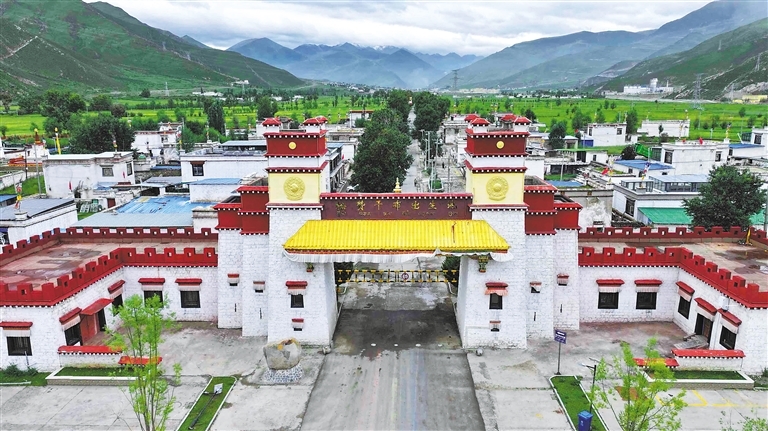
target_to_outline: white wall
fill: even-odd
[[[44,232],[59,228],[63,231],[77,222],[77,210],[73,201],[72,204],[60,209],[44,214],[38,215],[23,221],[17,221],[1,222],[3,225],[8,227],[9,244],[15,244],[17,241],[29,239],[32,235],[40,235]],[[21,207],[23,212],[24,204],[24,200]]]
[[[588,125],[587,131],[585,135],[594,138],[594,147],[607,146],[612,146],[625,145],[626,129],[626,124],[593,124]]]
[[[676,267],[581,267],[579,271],[579,278],[578,283],[580,294],[580,318],[582,322],[631,322],[654,321],[672,321],[677,308],[677,289],[678,274],[680,270]],[[648,278],[659,279],[662,283],[657,294],[656,310],[636,310],[637,293],[634,280]],[[598,309],[598,302],[599,292],[596,280],[618,278],[625,280],[619,293],[619,309]]]
[[[85,189],[92,189],[100,182],[106,182],[110,183],[125,182],[135,185],[135,176],[133,171],[129,176],[127,164],[132,164],[131,160],[122,160],[116,163],[109,159],[84,159],[80,161],[70,160],[54,161],[56,156],[51,156],[43,167],[47,196],[54,198],[62,198],[73,197],[74,190],[80,185]],[[112,166],[114,176],[102,176],[102,169],[106,166]]]
[[[216,185],[200,184],[199,185],[193,184],[189,184],[190,198],[190,202],[221,202],[233,195],[237,195],[236,189],[240,186],[236,184]]]
[[[728,157],[729,148],[726,144],[710,145],[686,144],[678,143],[676,144],[666,144],[662,145],[662,153],[661,160],[663,163],[666,159],[666,153],[672,152],[672,165],[674,168],[674,175],[693,174],[707,174],[712,168],[724,165]],[[720,161],[716,161],[716,154],[720,152]]]
[[[181,159],[181,165],[182,181],[189,182],[211,178],[242,178],[254,174],[258,176],[266,176],[267,158],[262,156],[221,156],[217,157],[195,156],[191,156]],[[198,161],[205,161],[203,168],[204,176],[192,176],[191,160]]]
[[[689,137],[690,124],[690,120],[643,120],[640,127],[638,129],[638,134],[644,133],[650,137],[659,137],[659,124],[663,127],[662,133],[667,134],[667,136],[677,138],[685,138]]]

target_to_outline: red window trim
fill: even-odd
[[[120,288],[125,284],[125,281],[124,280],[120,280],[116,282],[108,287],[108,293],[112,293],[114,292]]]
[[[686,293],[690,295],[694,295],[695,291],[691,286],[681,281],[677,281],[679,282],[676,282],[676,285]]]
[[[174,281],[178,284],[183,285],[199,285],[203,282],[201,278],[178,278]]]
[[[308,284],[307,281],[286,281],[285,285],[289,288],[306,288]]]
[[[596,282],[598,286],[620,286],[624,284],[624,281],[621,279],[597,279]]]
[[[141,284],[156,285],[164,284],[165,282],[165,278],[141,278],[137,281]]]
[[[59,320],[62,324],[76,317],[81,313],[82,309],[78,307],[76,307],[76,308],[68,312],[62,316],[61,316]]]
[[[698,297],[700,298],[695,298],[696,303],[702,308],[706,311],[714,315],[717,311],[717,308],[715,307],[707,301],[702,298]]]
[[[662,283],[662,281],[657,279],[638,279],[634,281],[636,286],[660,286]]]
[[[26,329],[31,328],[34,322],[18,321],[0,321],[0,327],[7,329]]]

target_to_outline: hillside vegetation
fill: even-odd
[[[768,19],[761,20],[709,39],[687,51],[671,54],[640,62],[624,74],[604,84],[601,89],[621,91],[624,85],[643,83],[654,77],[665,83],[669,81],[670,85],[682,88],[675,97],[692,98],[697,73],[702,73],[701,94],[704,99],[717,99],[730,90],[732,85],[737,91],[747,86],[768,82]],[[758,56],[761,56],[761,64],[756,68]]]
[[[62,0],[54,2],[24,1],[0,1],[0,73],[0,82],[7,81],[10,88],[18,92],[38,91],[54,85],[65,86],[82,91],[97,92],[108,90],[137,90],[142,88],[163,89],[166,81],[170,87],[198,88],[207,86],[226,85],[236,80],[249,80],[252,85],[264,87],[287,87],[300,85],[304,82],[288,72],[232,52],[199,47],[166,31],[147,26],[118,8],[102,2],[88,4],[78,0]]]

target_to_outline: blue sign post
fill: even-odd
[[[561,349],[562,345],[567,343],[566,342],[567,335],[565,331],[555,330],[554,333],[554,340],[559,343],[558,348],[558,365],[556,375],[560,375],[560,367]]]

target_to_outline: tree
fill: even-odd
[[[274,117],[274,116],[278,110],[278,104],[268,96],[264,95],[258,99],[257,116],[260,119],[264,119]]]
[[[754,116],[749,116],[746,123],[747,125],[747,127],[752,128],[756,123],[756,117]]]
[[[747,417],[742,421],[738,421],[739,428],[734,428],[731,423],[730,419],[726,422],[722,417],[720,422],[724,427],[722,431],[768,431],[768,419],[761,417],[757,416],[755,417]],[[753,414],[757,413],[753,409]],[[725,415],[725,412],[720,412],[724,415]]]
[[[565,143],[566,127],[564,122],[556,122],[553,126],[549,133],[549,144],[552,149],[560,149],[564,147]]]
[[[461,258],[458,256],[450,255],[452,256],[447,256],[443,262],[441,269],[445,271],[449,271],[446,273],[445,277],[454,287],[458,287],[459,283],[460,266]],[[456,271],[455,273],[450,271]]]
[[[130,357],[148,359],[145,365],[127,364],[128,372],[136,379],[128,386],[128,395],[142,431],[164,431],[170,414],[173,410],[176,399],[170,386],[179,384],[181,369],[180,364],[174,364],[172,376],[168,379],[164,374],[164,369],[161,365],[158,348],[162,340],[162,332],[174,327],[173,314],[163,312],[169,304],[155,295],[144,301],[139,295],[132,295],[114,313],[122,323],[123,332],[108,330],[110,337],[109,345],[114,348],[119,348]]]
[[[739,117],[745,117],[746,113],[746,109],[745,107],[741,107],[738,112]]]
[[[41,96],[37,95],[29,95],[23,96],[18,100],[19,109],[17,114],[22,115],[34,113],[40,113],[40,105],[42,100]]]
[[[8,129],[8,126],[4,124],[0,125],[0,136],[2,136],[2,138],[6,138],[6,134]]]
[[[410,112],[411,108],[410,102],[411,94],[410,92],[403,90],[391,90],[387,96],[387,108],[391,109],[398,113],[403,122],[407,122],[408,116]]]
[[[581,130],[591,121],[588,115],[581,112],[580,109],[576,108],[571,122],[572,128],[575,130]]]
[[[637,154],[635,147],[635,146],[630,144],[630,145],[625,146],[621,153],[621,160],[633,160],[636,158]]]
[[[109,115],[101,114],[95,117],[80,118],[79,122],[71,126],[70,145],[70,149],[73,153],[86,154],[95,154],[110,151],[114,151],[113,140],[117,142],[117,149],[120,151],[130,151],[135,135],[135,130],[124,121]]]
[[[71,114],[77,113],[86,110],[86,102],[80,95],[68,91],[48,90],[43,96],[40,106],[42,115],[48,117],[54,117],[62,123],[66,122]]]
[[[140,97],[145,98],[149,98],[150,96],[150,90],[146,88],[144,89],[142,89],[140,93]]]
[[[632,108],[627,114],[625,119],[626,127],[626,132],[627,136],[632,134],[636,134],[639,124],[638,115],[636,109]]]
[[[106,95],[95,95],[91,101],[91,111],[109,111],[112,104],[112,100],[110,96]]]
[[[740,171],[734,166],[720,166],[711,170],[709,174],[709,181],[699,188],[700,196],[683,201],[683,206],[691,218],[693,226],[703,226],[708,229],[714,226],[720,226],[726,229],[736,226],[746,229],[750,226],[750,217],[760,211],[766,199],[766,191],[760,189],[762,182],[759,177],[749,171]]]
[[[352,185],[357,185],[357,192],[370,193],[390,192],[394,189],[397,179],[404,181],[406,171],[411,164],[413,160],[407,149],[410,142],[409,136],[398,129],[402,121],[400,114],[390,108],[374,112],[361,138],[353,166],[353,173],[350,181]]]
[[[602,124],[606,122],[606,120],[604,112],[600,109],[598,109],[596,113],[596,115],[595,122],[601,124]]]
[[[116,117],[117,118],[121,118],[125,116],[127,111],[126,112],[126,107],[122,104],[113,104],[109,109],[112,116]]]
[[[671,382],[674,378],[674,374],[666,365],[656,349],[656,339],[651,338],[645,347],[644,360],[646,364],[645,372],[654,378],[650,382],[635,361],[631,348],[628,343],[621,342],[621,354],[608,361],[602,359],[595,369],[595,384],[590,391],[590,397],[597,408],[606,408],[610,406],[609,402],[616,390],[625,404],[616,417],[623,431],[643,431],[656,430],[675,431],[680,429],[681,425],[678,415],[687,404],[683,401],[684,391],[672,396],[665,394],[672,386]],[[656,400],[661,396],[665,397],[662,403]]]
[[[10,112],[10,106],[12,101],[12,97],[9,92],[4,91],[0,93],[0,104],[2,104],[5,112],[6,114]]]
[[[226,133],[225,127],[224,110],[219,100],[214,100],[206,111],[208,117],[208,121],[210,128],[218,131],[219,133],[224,134]]]
[[[524,112],[524,116],[529,119],[533,122],[537,121],[537,118],[535,113],[531,108],[527,108]]]

